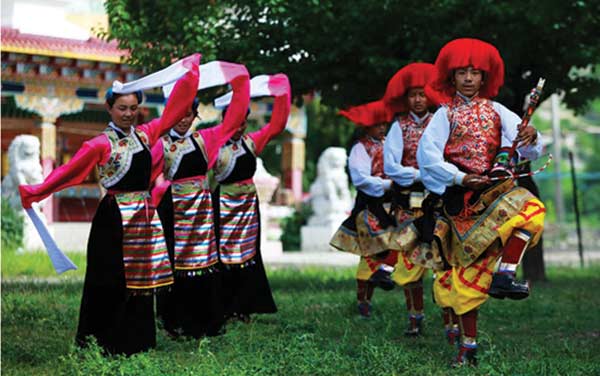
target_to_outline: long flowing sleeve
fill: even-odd
[[[199,67],[200,55],[196,54],[191,56],[183,62],[184,66],[188,68],[188,72],[178,80],[170,95],[164,110],[162,116],[147,123],[137,126],[148,136],[150,145],[154,145],[158,138],[179,122],[187,113],[191,106],[198,89],[199,77]]]
[[[384,144],[384,173],[400,186],[409,186],[420,180],[420,175],[419,170],[411,166],[402,166],[402,160],[404,147],[403,142],[403,134],[398,120],[391,125]]]
[[[249,74],[245,67],[239,66],[243,68],[238,70],[239,74],[232,78],[231,83],[233,91],[233,95],[231,103],[222,123],[216,126],[199,131],[205,143],[208,161],[208,169],[212,168],[217,158],[219,149],[230,139],[244,121],[246,117],[250,99],[250,91]]]
[[[269,80],[269,89],[275,97],[272,114],[270,122],[257,131],[249,134],[253,141],[256,147],[256,151],[257,155],[261,153],[269,141],[284,130],[289,116],[291,105],[291,87],[288,79],[285,74],[279,74],[272,76]]]
[[[354,145],[348,158],[348,167],[353,185],[358,189],[371,196],[378,197],[383,196],[386,190],[390,188],[392,181],[371,175],[371,160],[363,144],[359,142]]]
[[[152,158],[151,184],[150,191],[153,205],[157,207],[162,198],[172,182],[165,178],[163,171],[164,167],[164,155],[163,144],[160,140],[155,143],[151,150]]]
[[[450,134],[450,128],[445,107],[441,107],[435,113],[420,139],[417,151],[417,161],[420,169],[421,179],[426,188],[430,191],[440,195],[444,193],[447,186],[461,183],[466,173],[461,171],[453,164],[449,163],[444,160],[444,149]]]
[[[23,185],[19,186],[23,208],[31,208],[32,203],[41,201],[53,193],[74,185],[81,184],[92,171],[96,165],[106,163],[110,153],[110,146],[105,135],[100,135],[91,140],[84,142],[82,146],[69,162],[53,170],[46,178],[43,183],[35,185]]]
[[[518,126],[521,122],[521,119],[518,115],[511,111],[501,104],[497,102],[493,102],[494,108],[500,117],[502,126],[502,147],[508,147],[512,146],[513,140],[517,137],[518,131]],[[541,141],[541,136],[538,131],[537,140],[535,144],[528,145],[517,149],[518,153],[523,157],[530,160],[535,160],[541,155],[543,148]]]

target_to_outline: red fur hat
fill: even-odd
[[[476,69],[484,71],[485,75],[484,83],[479,92],[479,96],[485,98],[494,98],[504,83],[504,63],[497,49],[492,45],[477,39],[467,38],[461,38],[449,42],[441,49],[435,63],[435,76],[432,82],[426,86],[426,94],[432,91],[439,93],[443,101],[449,101],[451,97],[455,94],[456,90],[451,81],[455,69],[471,66]]]
[[[384,123],[388,123],[392,120],[394,113],[390,111],[382,100],[372,102],[348,108],[347,110],[340,110],[339,114],[347,118],[359,126],[368,127]]]
[[[411,63],[397,71],[389,81],[384,95],[383,100],[390,110],[395,113],[408,111],[407,94],[410,88],[420,87],[425,88],[426,85],[432,81],[435,75],[435,65],[428,63]],[[428,104],[436,106],[439,104],[439,99],[434,92],[432,96],[427,95]]]

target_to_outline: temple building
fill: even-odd
[[[66,0],[36,1],[2,1],[1,57],[2,61],[1,118],[2,178],[6,175],[9,168],[7,149],[11,141],[19,134],[30,134],[39,137],[41,145],[41,161],[45,177],[55,168],[67,162],[85,141],[99,134],[106,126],[110,119],[104,105],[104,94],[114,80],[131,81],[145,73],[124,64],[129,52],[118,49],[116,41],[107,42],[93,36],[91,29],[105,29],[108,25],[102,2],[98,0],[70,1]],[[96,170],[82,184],[54,194],[42,209],[49,223],[90,222],[102,195]],[[280,150],[283,184],[289,190],[289,201],[299,201],[302,196],[302,172],[304,168],[304,141],[306,130],[306,117],[303,109],[293,106],[284,141]],[[147,121],[161,114],[164,103],[161,91],[146,92],[140,121]],[[270,115],[271,102],[252,102],[251,118],[260,124]],[[200,112],[204,122],[218,122],[220,113],[211,106],[201,105]]]

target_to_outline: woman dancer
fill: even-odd
[[[157,310],[167,332],[173,336],[185,335],[197,338],[204,335],[217,335],[221,330],[224,319],[221,285],[221,273],[219,273],[218,256],[211,195],[206,174],[214,165],[220,148],[237,130],[244,121],[249,102],[249,76],[245,66],[221,62],[220,70],[233,87],[233,97],[230,109],[220,125],[194,132],[190,129],[197,114],[198,100],[194,101],[186,116],[153,147],[153,158],[158,169],[163,172],[170,185],[157,208],[164,225],[168,248],[175,272],[175,284],[170,292],[157,297]],[[203,70],[203,78],[209,73]]]
[[[107,353],[128,355],[150,349],[156,345],[153,294],[157,289],[173,284],[173,277],[160,221],[149,199],[149,187],[151,179],[151,146],[184,116],[192,102],[198,88],[200,54],[195,54],[175,64],[179,72],[188,71],[177,83],[161,117],[143,125],[134,126],[142,98],[142,91],[117,93],[110,89],[106,95],[106,106],[112,121],[102,134],[84,143],[82,147],[68,163],[54,170],[41,184],[19,187],[24,208],[30,208],[33,202],[39,202],[53,193],[73,185],[80,184],[98,165],[101,183],[108,191],[100,203],[93,220],[87,248],[87,265],[76,341],[79,346],[85,345],[90,337],[94,337],[98,343]]]
[[[252,95],[259,93],[275,96],[271,121],[260,130],[245,135],[246,122],[221,149],[215,169],[215,177],[219,184],[214,192],[215,222],[218,228],[219,250],[219,257],[225,268],[223,279],[223,294],[227,316],[247,321],[251,313],[273,313],[277,311],[263,266],[260,250],[260,229],[258,196],[253,180],[253,176],[256,170],[256,159],[270,140],[284,130],[290,111],[291,88],[287,77],[284,73],[271,76],[257,76],[252,81]],[[233,109],[230,104],[225,116]]]

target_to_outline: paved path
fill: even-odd
[[[360,257],[352,254],[341,252],[301,252],[285,252],[279,255],[263,255],[264,264],[271,266],[329,266],[333,267],[356,266]],[[577,251],[573,251],[545,251],[544,256],[547,265],[552,265],[579,266],[579,257]],[[584,252],[584,261],[587,265],[590,263],[600,263],[600,250]]]
[[[334,251],[330,252],[303,252],[296,251],[292,252],[285,252],[279,255],[271,255],[267,254],[263,255],[264,264],[273,268],[288,267],[298,267],[298,268],[310,266],[333,267],[354,267],[358,264],[359,257],[355,255],[347,253]],[[557,265],[579,267],[579,257],[576,251],[545,251],[545,259],[546,265]],[[48,278],[30,277],[2,278],[2,283],[21,283],[25,282],[32,283],[78,283],[82,281],[83,277],[73,277],[67,276],[65,277],[46,277]],[[600,250],[584,252],[585,265],[596,264],[600,264]]]

